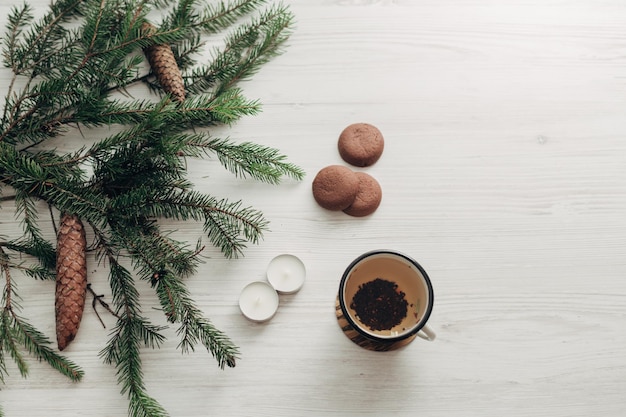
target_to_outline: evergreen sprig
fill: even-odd
[[[20,315],[17,281],[24,276],[42,280],[53,279],[56,259],[55,243],[45,238],[46,215],[67,211],[80,217],[93,235],[94,259],[108,267],[113,308],[109,310],[118,319],[100,356],[104,362],[115,366],[122,394],[128,398],[130,416],[167,416],[167,412],[147,391],[142,370],[141,350],[162,346],[166,324],[177,325],[178,347],[184,354],[202,345],[216,360],[219,368],[234,367],[239,354],[238,347],[201,312],[184,281],[197,270],[205,239],[230,259],[243,255],[246,245],[258,243],[269,225],[261,212],[243,203],[196,191],[187,177],[186,158],[216,158],[226,170],[237,176],[277,185],[284,177],[301,180],[305,173],[276,149],[248,141],[214,137],[207,129],[217,125],[231,125],[243,117],[259,114],[260,102],[246,98],[237,83],[250,77],[281,50],[293,27],[293,16],[284,5],[266,5],[267,0],[234,0],[209,3],[205,0],[55,0],[44,15],[36,20],[31,6],[26,3],[11,8],[2,40],[2,61],[12,74],[0,119],[0,199],[14,210],[23,232],[0,241],[0,274],[4,283],[0,308],[0,381],[5,382],[7,374],[6,359],[11,357],[23,377],[28,374],[27,354],[45,362],[75,382],[83,377],[82,369],[50,347],[50,340]],[[149,68],[142,51],[156,44],[170,44],[183,78],[186,96],[182,102],[173,102]],[[165,324],[152,323],[142,313],[138,281],[149,281],[163,309]],[[162,230],[160,219],[199,223],[204,232],[194,245],[173,239],[170,231]],[[77,144],[71,151],[60,152],[51,140],[73,131],[91,139],[89,144]],[[199,53],[205,49],[205,37],[224,34],[224,43],[213,48],[209,62],[199,62]],[[133,99],[133,91],[143,86],[157,95],[149,99]],[[149,16],[161,16],[161,21],[151,22],[157,29],[148,33],[141,28]],[[110,127],[111,133],[100,138],[95,128]]]

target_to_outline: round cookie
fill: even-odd
[[[359,190],[353,203],[347,208],[343,210],[346,214],[356,217],[363,217],[372,214],[380,205],[382,198],[382,190],[377,180],[368,174],[363,172],[355,172],[355,174],[359,180]]]
[[[364,123],[357,123],[347,126],[341,133],[338,140],[338,149],[343,160],[354,166],[365,167],[372,165],[379,159],[382,154],[384,147],[384,139],[382,134],[379,129],[370,124]]]
[[[359,189],[359,180],[355,172],[346,167],[338,165],[330,165],[319,171],[313,181],[312,186],[313,195],[317,203],[322,207],[329,210],[339,211],[345,209],[353,203]]]

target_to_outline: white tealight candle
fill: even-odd
[[[268,280],[273,287],[279,292],[288,294],[297,292],[301,288],[304,283],[306,274],[305,267],[302,261],[296,256],[288,254],[283,254],[275,257],[270,263],[266,272]]]
[[[279,300],[277,292],[272,286],[265,282],[261,281],[256,281],[250,283],[244,287],[240,295],[239,302],[240,309],[243,315],[250,320],[257,322],[263,322],[268,320],[274,316],[278,308]]]

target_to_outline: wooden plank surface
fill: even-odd
[[[271,231],[240,260],[224,260],[216,249],[188,284],[203,311],[241,347],[242,358],[235,369],[220,370],[207,352],[180,355],[174,328],[162,349],[143,354],[147,386],[173,416],[479,416],[622,417],[626,410],[626,2],[609,0],[335,1],[288,1],[298,21],[285,54],[275,59],[243,87],[246,95],[264,103],[263,113],[215,133],[278,148],[308,172],[305,180],[273,186],[234,178],[214,161],[190,161],[190,174],[198,189],[259,208],[270,221]],[[429,323],[439,335],[433,343],[419,339],[397,352],[374,352],[359,348],[342,334],[335,319],[334,303],[341,273],[355,256],[380,247],[397,249],[415,257],[430,274],[435,290],[435,307]],[[7,416],[125,416],[127,407],[113,370],[97,356],[109,337],[90,308],[86,310],[78,337],[66,352],[87,371],[83,383],[72,384],[44,365],[31,361],[31,377],[22,380],[15,368],[0,392],[0,402]],[[319,168],[341,162],[335,144],[343,127],[359,120],[377,125],[386,137],[385,153],[376,165],[364,170],[380,180],[384,202],[373,216],[358,219],[319,208],[311,197],[310,184]],[[241,316],[237,304],[239,292],[249,281],[262,279],[269,260],[283,252],[297,254],[307,266],[307,281],[299,293],[281,297],[278,314],[267,324],[253,324]],[[53,284],[23,280],[19,282],[26,317],[50,336],[54,335]],[[90,282],[110,299],[105,270],[91,262]],[[9,204],[0,211],[1,235],[18,228]],[[158,322],[157,301],[146,284],[142,303],[147,314]],[[181,238],[197,239],[197,224],[171,224]],[[0,23],[4,24],[10,4],[0,5]],[[6,85],[10,73],[1,71],[0,85]],[[39,10],[49,0],[30,0]],[[112,317],[103,317],[109,328],[115,323]]]

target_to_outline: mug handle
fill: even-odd
[[[423,339],[430,341],[434,341],[436,338],[436,334],[428,325],[424,325],[417,334],[417,336],[421,337]]]

